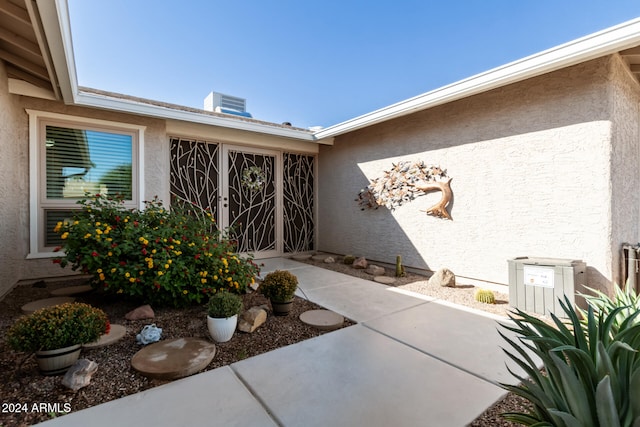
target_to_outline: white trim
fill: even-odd
[[[314,137],[318,139],[333,137],[365,127],[453,101],[563,68],[623,50],[640,44],[640,18],[638,18],[570,42],[507,64],[440,88],[338,124],[314,133]]]
[[[40,136],[39,131],[41,120],[48,120],[77,125],[95,126],[104,128],[131,132],[136,134],[137,148],[132,154],[132,161],[137,169],[137,174],[135,186],[136,190],[134,198],[136,204],[141,210],[144,206],[144,135],[146,126],[90,118],[36,110],[26,109],[29,119],[29,195],[30,211],[29,248],[28,259],[56,257],[61,254],[40,250],[40,240],[42,213],[42,208],[40,200],[42,186],[40,177],[42,156],[39,140]]]

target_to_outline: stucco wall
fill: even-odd
[[[507,260],[519,256],[541,256],[585,260],[590,267],[590,282],[601,282],[612,273],[610,257],[610,187],[609,172],[611,123],[609,119],[610,99],[607,95],[610,84],[609,59],[603,58],[354,132],[338,137],[333,147],[321,147],[319,158],[319,247],[325,251],[363,255],[374,260],[392,262],[400,253],[406,265],[431,270],[448,267],[460,276],[508,284]],[[361,212],[354,199],[360,189],[396,162],[404,159],[424,161],[447,168],[454,196],[450,209],[453,222],[428,216],[423,212],[440,198],[439,192],[422,197],[392,212],[384,208]]]
[[[2,244],[0,244],[0,296],[7,292],[20,277],[23,266],[23,260],[26,253],[26,241],[28,234],[25,235],[25,230],[28,225],[28,199],[23,196],[28,193],[28,155],[22,143],[27,137],[27,130],[23,125],[27,114],[19,109],[18,98],[8,93],[8,83],[4,64],[0,60],[0,235]]]
[[[610,248],[612,256],[613,281],[622,285],[624,280],[620,275],[621,244],[626,243],[637,244],[640,240],[640,120],[640,86],[635,78],[631,74],[620,56],[616,55],[611,58],[611,71],[610,78],[612,83],[610,93],[613,114],[612,127],[612,155],[611,160],[612,180],[611,184],[612,198],[612,239]]]

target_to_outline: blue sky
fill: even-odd
[[[198,108],[202,108],[204,99],[211,90],[247,99],[247,109],[254,118],[279,123],[287,121],[300,127],[332,125],[640,16],[640,2],[636,0],[501,0],[395,1],[325,0],[321,1],[189,0],[182,2],[159,0],[68,0],[79,85]]]

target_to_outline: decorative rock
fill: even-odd
[[[30,314],[40,309],[54,306],[66,303],[70,303],[75,301],[75,297],[56,297],[50,298],[37,300],[26,304],[21,307],[21,310],[26,314]]]
[[[374,276],[381,276],[385,274],[385,268],[383,267],[371,264],[367,267],[366,272]]]
[[[253,307],[243,313],[239,320],[238,325],[238,329],[243,332],[251,333],[255,331],[258,327],[265,323],[267,318],[267,311],[259,307]]]
[[[181,378],[198,372],[205,368],[212,360],[216,350],[215,345],[202,339],[192,338],[178,338],[155,343],[143,348],[134,355],[131,361],[132,368],[150,378],[170,380]]]
[[[387,285],[391,285],[396,282],[396,279],[392,277],[386,276],[376,276],[372,279],[376,282]]]
[[[156,316],[153,310],[149,305],[143,305],[127,313],[124,317],[128,320],[137,320],[152,319]]]
[[[356,269],[366,269],[368,265],[368,264],[367,260],[363,257],[359,257],[353,262],[352,267]]]
[[[303,261],[311,259],[312,255],[313,254],[296,254],[292,256],[292,259],[298,261]]]
[[[432,286],[436,286],[436,285],[444,287],[455,287],[456,283],[455,282],[455,277],[454,273],[450,270],[446,268],[441,268],[428,280],[428,285]]]
[[[54,296],[70,296],[82,294],[87,293],[92,291],[94,289],[89,285],[79,285],[77,286],[72,286],[61,288],[56,289],[51,291],[50,294]]]
[[[139,344],[146,345],[160,340],[162,332],[162,328],[158,328],[155,324],[150,324],[152,325],[147,325],[143,327],[140,334],[137,334],[136,339]]]
[[[108,334],[103,334],[97,341],[90,343],[84,344],[83,347],[89,349],[102,347],[113,344],[118,341],[124,337],[126,333],[126,329],[124,326],[116,324],[110,324],[110,330]]]
[[[333,257],[329,256],[330,257],[325,258],[323,262],[328,264],[331,263],[335,263],[335,259]]]
[[[97,371],[98,365],[96,362],[86,359],[78,359],[69,369],[65,374],[62,380],[62,384],[66,387],[74,391],[78,391],[79,389],[89,385],[92,375]]]
[[[314,255],[310,258],[314,261],[323,262],[330,256],[326,254],[315,254],[317,255]]]
[[[312,310],[304,312],[300,316],[300,320],[304,323],[314,327],[320,330],[331,330],[339,328],[344,322],[344,317],[334,312],[327,310]]]

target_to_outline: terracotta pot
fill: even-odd
[[[207,326],[210,334],[214,341],[222,343],[229,341],[232,337],[235,331],[237,324],[238,318],[238,314],[228,318],[214,318],[207,315]]]
[[[78,344],[64,348],[44,351],[36,351],[36,358],[40,371],[44,375],[58,375],[63,374],[78,360],[82,346]]]
[[[271,304],[273,311],[274,315],[279,316],[284,316],[288,315],[291,310],[293,302],[293,298],[289,301],[285,302],[278,302],[271,300]]]

